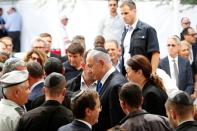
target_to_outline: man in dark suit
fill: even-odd
[[[150,61],[152,66],[152,73],[155,73],[158,66],[159,60],[159,45],[157,35],[157,33],[155,29],[149,25],[139,20],[138,20],[136,11],[137,13],[136,4],[131,0],[129,1],[123,1],[121,5],[120,6],[120,11],[126,26],[122,35],[121,45],[122,51],[122,67],[121,71],[124,75],[126,74],[125,69],[126,63],[129,58],[135,55],[143,55],[147,57]]]
[[[64,74],[64,70],[63,65],[59,59],[54,57],[49,57],[51,58],[48,58],[46,62],[44,67],[45,73],[46,77],[47,76],[54,72],[59,73],[63,75]],[[45,95],[43,95],[37,98],[33,101],[32,100],[31,109],[32,109],[37,107],[43,104],[45,100]],[[68,99],[68,94],[69,96],[71,95],[70,92],[67,92],[67,94],[64,101],[63,100],[62,105],[64,105],[66,107],[70,108],[70,96]]]
[[[91,131],[92,129],[92,125],[93,125],[98,122],[99,112],[100,114],[101,108],[99,97],[99,94],[95,91],[91,90],[83,90],[79,92],[73,97],[72,96],[71,106],[73,113],[76,119],[71,123],[61,127],[61,128],[58,129],[58,131]]]
[[[40,96],[44,95],[43,94],[44,80],[44,72],[42,66],[37,62],[28,62],[27,65],[27,69],[29,73],[29,77],[28,82],[29,80],[30,93],[28,97],[28,103],[26,105],[27,110],[30,110],[31,106],[31,102]]]
[[[66,85],[66,81],[63,75],[54,72],[47,76],[44,83],[45,101],[42,105],[28,112],[22,116],[21,117],[19,121],[17,126],[16,131],[34,131],[38,130],[49,131],[57,131],[58,128],[64,125],[69,123],[73,120],[73,116],[71,111],[65,107],[61,105],[63,101],[66,94],[66,90],[65,85]]]
[[[94,126],[93,130],[98,131],[105,131],[105,130],[110,128],[118,123],[124,116],[124,114],[120,106],[119,101],[118,95],[120,87],[125,83],[127,82],[126,78],[123,76],[113,67],[111,59],[109,55],[108,54],[101,51],[95,50],[91,50],[88,54],[86,60],[86,66],[91,70],[92,70],[93,79],[98,80],[97,91],[99,93],[102,107],[102,110],[100,114],[98,123]]]
[[[177,85],[177,87],[181,90],[188,92],[190,94],[194,93],[193,92],[193,79],[191,67],[189,61],[188,61],[184,59],[179,56],[178,55],[179,48],[180,44],[180,39],[176,36],[172,36],[168,39],[167,43],[168,51],[168,56],[160,60],[159,68],[163,69],[172,79],[176,81]]]
[[[177,131],[197,131],[197,121],[194,120],[194,108],[193,101],[190,95],[185,92],[179,91],[173,96],[169,98],[168,99],[165,105],[168,117],[171,124],[175,129]]]

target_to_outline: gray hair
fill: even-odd
[[[175,41],[178,46],[179,44],[180,46],[181,42],[180,38],[176,35],[173,35],[168,38],[170,40],[171,39]]]
[[[3,66],[2,74],[4,74],[10,72],[14,70],[17,70],[17,67],[26,67],[26,63],[22,60],[18,58],[8,58],[10,59],[6,60]]]
[[[104,63],[108,64],[112,64],[111,58],[110,58],[109,54],[105,53],[101,51],[95,50],[91,50],[88,54],[89,57],[90,55],[97,64],[99,61],[99,60],[103,60],[104,62]]]
[[[14,87],[5,88],[2,88],[3,92],[3,93],[5,96],[10,94],[10,91],[14,90],[12,89],[16,89],[20,90],[24,87],[26,86],[25,83],[27,81],[23,81],[25,82],[12,86]]]

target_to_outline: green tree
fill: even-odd
[[[197,4],[197,0],[181,0],[181,4]]]

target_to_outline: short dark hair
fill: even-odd
[[[84,119],[85,117],[85,112],[86,108],[88,108],[92,110],[94,110],[96,105],[96,99],[100,97],[99,96],[97,92],[92,90],[83,90],[79,92],[75,95],[73,96],[75,97],[71,98],[71,108],[75,117],[79,119]]]
[[[31,62],[28,62],[26,66],[27,66],[27,70],[28,70],[30,76],[32,76],[34,78],[41,78],[43,76],[44,72],[42,66],[37,62],[33,62],[35,61]]]
[[[84,48],[78,40],[78,42],[76,41],[72,41],[71,45],[68,47],[66,51],[72,54],[80,54],[82,57],[84,53]]]
[[[181,40],[182,40],[186,39],[184,38],[186,34],[187,36],[189,33],[188,29],[189,30],[190,29],[194,29],[191,27],[187,27],[186,29],[185,27],[181,33]]]
[[[133,83],[129,82],[125,84],[121,87],[119,95],[119,99],[125,102],[131,107],[137,108],[141,106],[142,100],[142,92],[140,88],[140,87]]]
[[[180,118],[184,118],[184,117],[189,115],[187,114],[190,114],[194,112],[194,106],[192,105],[184,105],[175,103],[172,101],[171,101],[168,99],[165,104],[166,110],[173,109],[175,112],[176,110],[176,112]]]
[[[49,57],[51,58],[48,58],[44,66],[45,74],[48,75],[52,73],[53,72],[61,73],[62,74],[63,69],[63,65],[61,61],[57,58],[53,57]]]
[[[52,73],[46,77],[45,81],[44,82],[45,89],[46,87],[49,91],[49,93],[51,96],[55,96],[60,94],[65,87],[66,86],[66,82],[65,78],[62,74],[54,72]]]
[[[108,2],[111,1],[116,1],[117,5],[119,0],[108,0]]]

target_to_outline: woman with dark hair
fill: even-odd
[[[152,114],[156,114],[166,116],[166,113],[164,105],[168,97],[165,91],[161,78],[160,78],[155,74],[151,74],[152,70],[151,64],[147,58],[141,55],[136,55],[132,57],[127,61],[127,66],[126,70],[127,74],[127,79],[139,85],[142,90],[143,98],[144,96],[144,101],[142,107],[144,109],[148,112]]]

